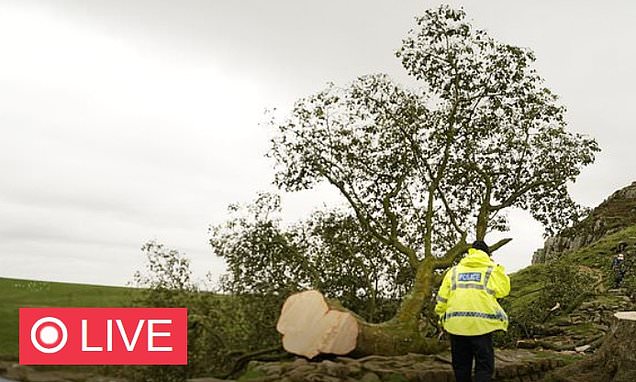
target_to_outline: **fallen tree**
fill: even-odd
[[[463,11],[443,6],[427,11],[404,41],[397,54],[408,73],[420,81],[421,89],[409,90],[397,85],[386,75],[364,75],[345,88],[330,85],[322,91],[297,101],[287,119],[271,121],[275,131],[269,156],[275,160],[275,184],[286,192],[310,189],[320,182],[327,182],[339,192],[364,232],[387,250],[387,261],[409,269],[410,291],[405,294],[394,317],[381,324],[370,324],[348,312],[355,321],[332,311],[340,311],[326,302],[326,312],[334,321],[321,329],[285,317],[280,325],[283,330],[305,326],[312,333],[301,351],[309,355],[320,351],[324,333],[346,321],[342,327],[351,332],[358,328],[354,350],[369,354],[427,353],[437,349],[436,342],[422,336],[421,323],[422,311],[430,312],[434,289],[444,271],[457,262],[468,247],[467,237],[484,240],[489,230],[505,231],[507,227],[506,210],[516,208],[526,209],[552,233],[578,219],[583,211],[569,196],[566,184],[575,180],[582,167],[593,162],[598,147],[595,140],[565,131],[564,109],[533,68],[534,54],[528,50],[497,42],[481,30],[476,30],[467,22]],[[243,245],[242,235],[235,235],[231,246],[222,248],[225,254],[235,249],[256,257],[255,265],[272,264],[276,258],[300,264],[278,274],[280,278],[296,279],[307,255],[300,244],[290,250],[285,234],[261,241],[254,245]],[[238,269],[256,286],[269,284],[258,273],[240,263]],[[370,282],[374,264],[362,264],[362,269]],[[351,346],[351,339],[337,339],[330,346]],[[318,312],[325,311],[323,303],[311,302],[318,305],[302,308]],[[312,280],[322,277],[313,269],[308,270]],[[504,239],[491,246],[494,250],[511,240]],[[307,298],[299,298],[291,305],[304,304]],[[294,256],[270,256],[274,253],[290,254]],[[288,344],[299,344],[298,340],[287,339]],[[330,280],[321,280],[321,285],[328,285]]]
[[[468,247],[467,236],[483,241],[488,230],[506,230],[507,222],[503,212],[510,207],[526,209],[552,232],[576,220],[582,211],[570,198],[565,183],[575,180],[582,167],[593,162],[597,146],[595,140],[565,131],[564,108],[556,103],[557,97],[542,85],[542,80],[531,67],[534,56],[530,51],[498,42],[466,22],[464,11],[443,6],[428,11],[418,20],[418,27],[410,32],[397,53],[408,73],[421,81],[423,91],[409,91],[395,84],[385,75],[362,76],[345,89],[332,86],[314,95],[297,101],[289,118],[272,122],[276,130],[270,155],[276,162],[275,184],[288,191],[308,189],[323,180],[335,187],[348,203],[363,229],[407,262],[415,275],[410,293],[405,296],[394,318],[380,325],[371,325],[358,321],[359,335],[356,347],[371,352],[391,353],[411,351],[426,352],[431,342],[418,340],[420,314],[442,272],[455,263]],[[507,239],[494,244],[494,249],[508,243]]]
[[[320,354],[335,354],[340,355],[351,354],[360,356],[372,354],[391,355],[406,354],[411,352],[426,353],[434,353],[444,349],[442,345],[434,339],[427,338],[415,327],[395,321],[378,324],[371,324],[366,322],[354,313],[345,309],[336,302],[327,300],[319,291],[309,290],[292,295],[288,298],[283,306],[277,325],[277,329],[283,336],[282,340],[283,348],[288,352],[312,358]]]

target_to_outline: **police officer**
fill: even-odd
[[[450,269],[445,276],[437,296],[437,303],[435,309],[445,330],[450,334],[452,359],[452,364],[457,382],[471,382],[473,359],[475,360],[475,382],[490,382],[494,372],[494,350],[492,340],[492,332],[499,330],[508,330],[508,317],[496,300],[507,296],[510,290],[510,281],[503,267],[494,263],[490,257],[490,250],[484,241],[477,240],[473,243],[466,256],[455,266]]]

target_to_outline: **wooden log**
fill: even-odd
[[[277,330],[283,335],[282,342],[283,348],[290,353],[312,358],[320,354],[330,354],[343,355],[350,354],[361,356],[373,354],[386,355],[399,355],[411,352],[427,354],[436,353],[446,347],[435,339],[424,337],[419,331],[417,322],[402,322],[395,320],[380,324],[370,324],[354,313],[345,309],[336,302],[327,300],[319,291],[311,290],[294,294],[289,297],[284,304],[277,325]]]

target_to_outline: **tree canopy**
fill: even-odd
[[[396,53],[407,73],[417,80],[418,88],[410,89],[396,83],[385,74],[363,75],[344,87],[331,84],[321,91],[297,101],[287,118],[273,122],[276,132],[269,155],[275,160],[275,184],[286,191],[310,189],[323,180],[334,186],[348,202],[363,229],[377,240],[401,253],[415,270],[426,260],[435,268],[447,268],[465,248],[467,236],[484,239],[488,230],[506,230],[506,208],[517,207],[528,211],[552,233],[579,219],[583,209],[572,200],[567,189],[568,182],[574,182],[583,167],[593,162],[599,148],[593,139],[566,130],[565,108],[532,66],[536,56],[529,50],[497,41],[468,22],[464,11],[442,6],[427,11],[408,34]]]
[[[395,313],[396,303],[410,288],[414,273],[395,251],[373,239],[368,232],[364,231],[355,217],[342,209],[317,210],[305,219],[287,227],[281,223],[280,196],[262,192],[253,202],[246,205],[235,204],[230,206],[231,217],[224,223],[211,227],[211,244],[215,253],[225,259],[229,271],[222,281],[222,286],[225,291],[236,294],[276,295],[286,297],[289,293],[310,287],[320,290],[332,298],[336,298],[346,306],[370,321],[381,321],[389,318]]]

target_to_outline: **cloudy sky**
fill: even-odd
[[[208,244],[208,225],[223,222],[228,203],[252,200],[258,190],[272,190],[272,164],[263,156],[268,148],[268,133],[260,126],[267,108],[287,109],[295,99],[319,90],[327,81],[344,84],[361,74],[385,72],[402,82],[409,81],[393,53],[421,10],[440,4],[432,1],[244,0],[58,0],[54,1],[0,0],[0,276],[117,285],[124,285],[142,264],[141,244],[153,238],[190,256],[196,277],[223,272],[223,263],[211,254]],[[503,41],[535,50],[538,70],[566,105],[571,130],[595,136],[603,150],[594,165],[586,169],[570,190],[578,202],[594,207],[615,190],[633,182],[636,159],[634,48],[636,8],[631,1],[503,1],[450,2],[464,7],[476,25]],[[523,213],[512,213],[512,242],[495,257],[511,271],[529,264],[532,252],[542,245],[542,227]],[[291,222],[324,203],[335,204],[339,197],[326,187],[314,192],[284,195],[285,218]]]

